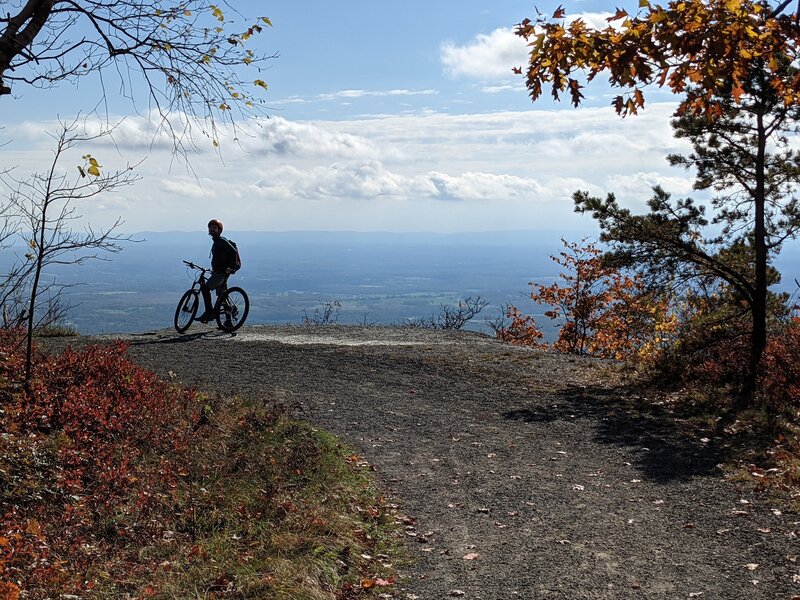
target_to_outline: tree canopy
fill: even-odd
[[[715,115],[721,110],[716,99],[728,88],[735,99],[744,93],[744,85],[755,65],[767,72],[769,84],[786,105],[800,104],[800,74],[782,69],[781,57],[797,61],[800,32],[796,15],[785,12],[791,0],[784,0],[774,5],[767,1],[739,0],[674,0],[663,6],[640,0],[638,13],[632,16],[620,8],[608,20],[609,26],[599,30],[592,29],[580,17],[566,25],[564,8],[560,8],[550,17],[539,14],[535,20],[524,19],[515,32],[530,43],[530,63],[517,71],[524,76],[532,100],[539,98],[548,84],[554,99],[567,94],[576,107],[583,101],[583,81],[591,81],[601,74],[606,75],[611,85],[626,91],[612,101],[616,110],[621,115],[634,114],[645,105],[646,86],[657,85],[684,96],[678,110],[679,115],[688,112]]]
[[[144,96],[150,108],[156,110],[168,128],[167,115],[178,113],[204,121],[209,128],[205,131],[217,144],[213,131],[216,122],[234,122],[233,110],[245,115],[263,103],[262,95],[268,85],[258,76],[259,66],[270,57],[258,54],[247,46],[250,40],[272,24],[267,17],[247,20],[231,6],[214,4],[208,0],[186,0],[175,2],[156,0],[14,0],[3,4],[3,14],[0,18],[0,98],[11,95],[24,86],[49,87],[111,70],[118,76],[121,94],[135,100]],[[244,67],[255,69],[251,78],[243,77]]]

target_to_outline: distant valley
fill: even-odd
[[[244,267],[231,281],[245,288],[251,297],[250,324],[300,323],[305,313],[311,316],[322,304],[336,300],[342,303],[338,323],[399,324],[438,313],[441,304],[454,305],[463,298],[478,296],[492,302],[467,328],[489,333],[485,318],[497,317],[501,306],[511,302],[528,314],[540,314],[544,311],[527,297],[530,281],[548,284],[558,276],[559,268],[548,256],[562,251],[561,236],[575,241],[590,234],[578,232],[530,231],[449,234],[408,233],[304,232],[229,232],[229,236],[239,244]],[[110,256],[108,261],[91,261],[82,266],[68,266],[51,273],[62,282],[77,285],[66,291],[72,305],[69,323],[85,334],[142,332],[172,326],[174,310],[181,293],[191,285],[191,275],[182,263],[183,258],[207,266],[210,240],[203,232],[137,233],[140,242],[127,244],[123,252]],[[800,252],[796,244],[782,256],[779,266],[784,274],[784,289],[793,289],[793,279],[800,276]],[[556,334],[548,319],[537,319],[550,340]]]

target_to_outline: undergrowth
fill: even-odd
[[[328,433],[291,419],[278,405],[239,398],[211,398],[161,380],[125,358],[125,345],[96,346],[51,357],[37,352],[31,397],[24,393],[20,382],[22,362],[14,332],[0,332],[0,599],[72,597],[83,598],[271,598],[343,599],[375,597],[395,586],[397,509],[375,489],[367,464]]]

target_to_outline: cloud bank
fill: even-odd
[[[654,104],[636,118],[619,119],[610,108],[452,115],[431,113],[331,121],[292,121],[281,118],[266,119],[247,131],[220,131],[221,156],[208,149],[191,157],[191,172],[174,162],[167,148],[147,145],[147,161],[140,170],[143,179],[130,191],[86,208],[83,213],[101,220],[121,216],[132,230],[167,230],[181,228],[199,215],[213,214],[240,229],[345,229],[406,231],[425,228],[444,231],[537,228],[587,229],[592,222],[573,213],[571,196],[578,188],[600,196],[612,191],[631,208],[643,208],[655,183],[681,196],[692,192],[690,175],[666,165],[666,153],[686,151],[685,142],[673,138],[668,123],[674,104]],[[142,156],[143,145],[151,139],[152,129],[136,118],[128,118],[112,152],[102,148],[108,168]],[[49,151],[45,145],[25,155],[27,161],[46,161]],[[0,158],[6,165],[19,158],[12,145],[0,148]],[[36,124],[28,123],[29,135],[38,135]],[[99,154],[96,148],[86,147],[79,151]]]

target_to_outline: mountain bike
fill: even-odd
[[[226,332],[234,332],[243,325],[249,313],[249,299],[245,290],[239,287],[233,287],[227,288],[227,280],[217,290],[217,299],[213,308],[212,314],[220,329]],[[195,319],[198,309],[202,302],[201,287],[207,280],[207,275],[212,271],[184,260],[187,267],[200,271],[191,288],[184,293],[179,302],[175,313],[174,322],[175,329],[180,333],[184,333]]]

